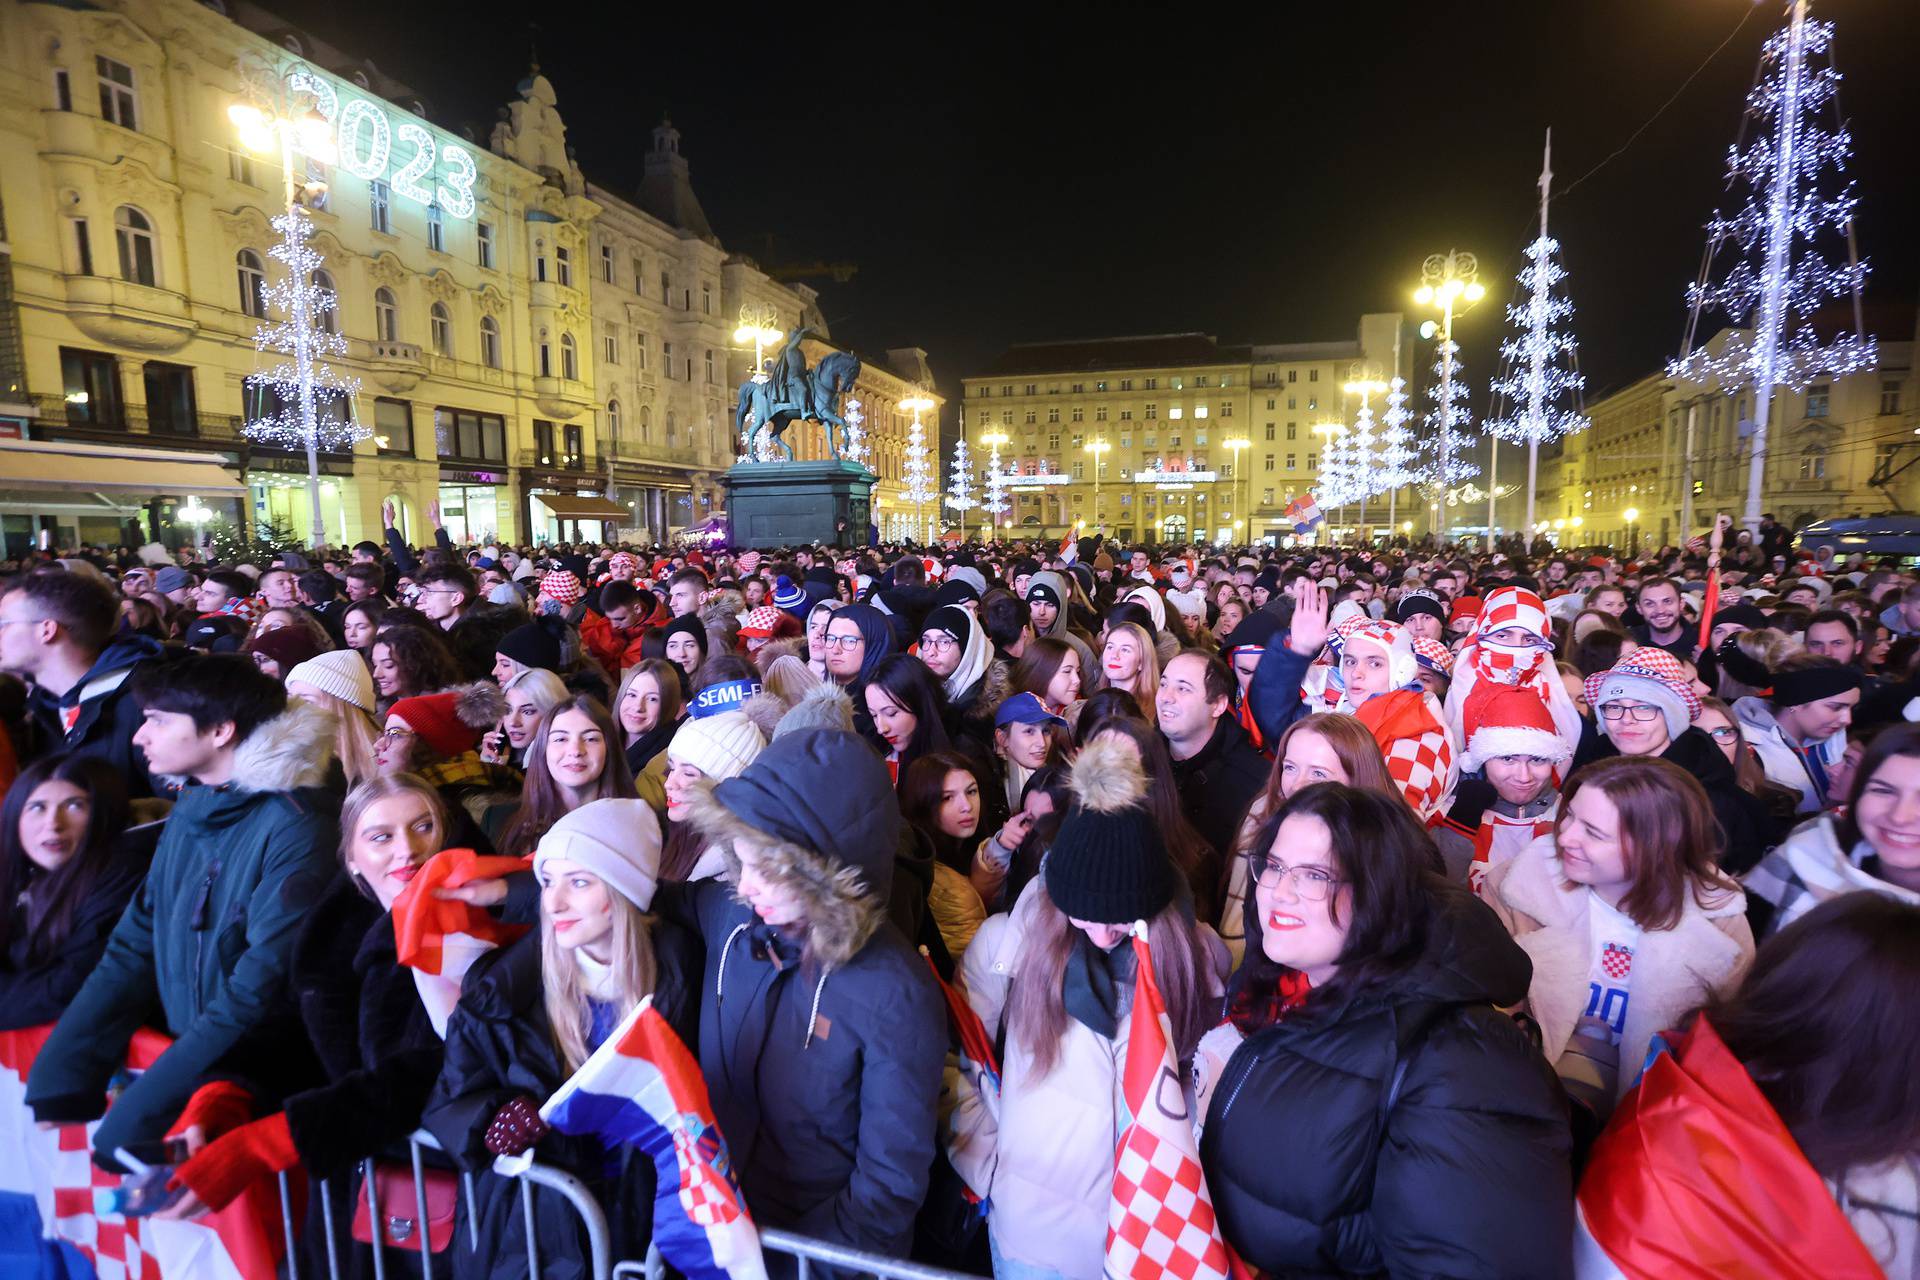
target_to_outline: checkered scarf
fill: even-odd
[[[1440,704],[1424,692],[1403,689],[1369,698],[1353,712],[1379,743],[1389,774],[1424,825],[1431,825],[1443,815],[1445,800],[1451,794],[1458,779],[1457,756],[1452,739],[1442,721]]]
[[[1488,594],[1469,643],[1460,658],[1475,676],[1500,684],[1518,685],[1534,683],[1544,665],[1550,675],[1551,629],[1547,607],[1537,594],[1523,588],[1505,587]],[[1518,626],[1543,642],[1517,646],[1493,642],[1488,638],[1494,631]]]

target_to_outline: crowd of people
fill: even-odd
[[[392,1159],[424,1127],[459,1171],[525,1152],[581,1177],[605,1205],[619,1258],[646,1250],[656,1184],[647,1155],[548,1129],[539,1108],[646,998],[694,1052],[755,1221],[860,1249],[1018,1280],[1103,1274],[1142,936],[1222,1239],[1247,1272],[1284,1276],[1920,1276],[1920,649],[1920,576],[1900,566],[1740,540],[1716,569],[1698,545],[1639,559],[1534,546],[1128,547],[1108,541],[717,552],[614,546],[410,546],[389,527],[386,544],[221,564],[153,549],[30,555],[0,587],[0,1027],[53,1026],[26,1085],[34,1121],[97,1124],[93,1156],[178,1139],[170,1217],[193,1218],[295,1165],[325,1179],[349,1217],[360,1161]],[[401,961],[393,909],[427,868],[435,894],[511,931],[450,989]],[[523,1273],[519,1192],[481,1178],[448,1247],[456,1277]],[[570,1216],[536,1192],[541,1256],[559,1275],[584,1249]],[[957,1051],[944,981],[995,1043],[997,1074]],[[151,1025],[171,1043],[143,1073],[123,1073],[130,1037]]]

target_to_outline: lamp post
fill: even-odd
[[[1627,553],[1632,556],[1635,547],[1634,530],[1634,525],[1640,514],[1637,508],[1629,507],[1621,513],[1626,523],[1627,533]]]
[[[1250,447],[1252,441],[1242,436],[1235,436],[1223,442],[1234,458],[1234,472],[1236,482],[1229,491],[1240,488],[1238,482],[1242,475],[1240,460],[1242,453]],[[1247,503],[1242,512],[1246,525],[1250,529],[1252,524],[1251,501],[1251,477],[1246,475],[1247,485]],[[1240,521],[1235,521],[1235,528],[1240,528]],[[1234,499],[1238,504],[1237,494]]]
[[[1429,255],[1422,267],[1423,284],[1413,294],[1418,305],[1439,307],[1442,318],[1437,325],[1431,320],[1421,326],[1421,337],[1432,338],[1438,333],[1441,370],[1438,423],[1439,430],[1436,484],[1443,495],[1453,481],[1452,440],[1454,419],[1453,388],[1456,349],[1452,333],[1454,317],[1485,296],[1485,288],[1477,282],[1477,260],[1473,254],[1450,250],[1445,254]]]
[[[1102,531],[1104,527],[1100,507],[1100,484],[1102,460],[1105,454],[1111,450],[1112,446],[1102,435],[1084,445],[1085,451],[1093,456],[1094,490],[1093,519],[1096,532]]]
[[[316,331],[312,274],[321,257],[307,242],[306,214],[298,202],[302,191],[325,184],[296,182],[294,162],[296,151],[332,166],[339,158],[332,125],[311,102],[304,111],[297,108],[297,85],[286,84],[279,102],[242,101],[231,104],[227,113],[243,148],[266,156],[278,151],[283,175],[283,244],[275,256],[283,257],[290,274],[285,294],[289,315],[284,335],[276,335],[273,344],[286,351],[297,403],[291,416],[282,409],[261,427],[269,438],[296,435],[304,445],[307,459],[311,522],[311,547],[317,551],[326,542],[317,456],[320,431],[317,387],[340,390],[350,396],[357,391],[357,383],[342,381],[315,363],[320,355],[344,352],[344,343],[335,336]],[[269,342],[264,325],[256,340],[263,351]]]

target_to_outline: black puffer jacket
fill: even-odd
[[[454,1233],[453,1274],[457,1280],[519,1280],[527,1275],[524,1222],[516,1183],[486,1174],[494,1159],[484,1146],[484,1132],[502,1105],[523,1094],[542,1104],[568,1077],[549,1031],[544,1007],[539,933],[535,931],[502,951],[481,958],[465,978],[461,1000],[448,1026],[445,1067],[429,1101],[423,1123],[460,1167],[475,1172],[473,1202],[462,1196]],[[608,1151],[595,1139],[554,1133],[535,1145],[535,1159],[574,1174],[592,1189],[607,1215],[615,1258],[643,1258],[650,1242],[656,1178],[652,1157],[633,1147]],[[670,923],[657,921],[651,934],[658,969],[654,1005],[689,1047],[697,1042],[698,988],[701,954],[697,940]],[[554,1192],[536,1188],[533,1194],[542,1280],[575,1280],[590,1274],[578,1215]],[[476,1221],[480,1244],[472,1248],[469,1215]]]
[[[1275,1277],[1433,1276],[1546,1280],[1571,1274],[1572,1186],[1567,1108],[1557,1078],[1520,1027],[1494,1007],[1523,999],[1531,976],[1529,961],[1486,906],[1459,890],[1435,890],[1423,955],[1389,982],[1325,1008],[1312,999],[1296,1013],[1248,1038],[1234,1053],[1213,1093],[1202,1141],[1202,1159],[1227,1241],[1249,1264]],[[1397,1059],[1406,1063],[1397,1099],[1380,1124]]]
[[[122,836],[110,862],[105,866],[85,899],[75,904],[67,935],[54,955],[36,958],[30,955],[25,900],[4,905],[14,912],[10,946],[0,958],[0,1029],[9,1030],[57,1022],[103,954],[114,928],[150,868],[161,824],[155,823],[132,828]]]

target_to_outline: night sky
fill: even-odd
[[[1555,233],[1562,242],[1591,396],[1652,371],[1677,348],[1685,316],[1682,288],[1694,276],[1761,41],[1780,23],[1781,4],[1727,0],[1475,0],[1470,4],[1070,7],[1078,23],[1021,10],[662,4],[541,6],[583,16],[527,30],[528,5],[490,0],[267,0],[278,13],[416,86],[439,123],[488,125],[524,71],[532,38],[589,179],[618,190],[633,185],[654,124],[671,115],[708,215],[728,248],[761,258],[858,263],[850,284],[816,281],[834,336],[862,350],[924,346],[948,395],[1010,342],[1201,329],[1227,342],[1347,340],[1360,312],[1405,308],[1423,256],[1453,246],[1478,252],[1491,304],[1504,300],[1533,226],[1542,130],[1554,128]],[[1876,267],[1869,299],[1909,307],[1920,292],[1919,6],[1908,0],[1819,0],[1814,13],[1834,21],[1861,194],[1860,248]],[[1484,304],[1458,326],[1470,375],[1481,387],[1496,361],[1502,307]],[[1592,173],[1728,38],[1732,39],[1625,152]]]

